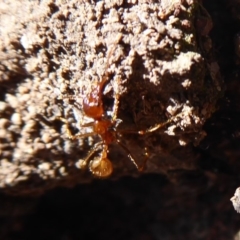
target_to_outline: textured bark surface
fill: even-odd
[[[122,130],[129,129],[133,131],[144,130],[159,123],[164,122],[178,114],[182,113],[164,128],[140,137],[136,134],[122,134],[121,142],[126,145],[140,167],[143,164],[146,152],[149,156],[145,173],[155,172],[167,174],[173,170],[193,170],[197,168],[197,157],[193,151],[193,146],[198,144],[206,134],[201,127],[215,110],[217,100],[222,94],[222,83],[217,62],[209,55],[212,51],[211,46],[206,44],[208,37],[210,19],[202,5],[195,1],[163,1],[159,3],[144,1],[133,2],[129,1],[75,1],[43,1],[39,2],[23,1],[17,4],[10,1],[2,4],[1,29],[1,64],[2,68],[1,81],[1,157],[0,186],[18,194],[42,191],[54,185],[83,183],[94,177],[85,169],[80,169],[80,162],[99,139],[91,137],[74,141],[67,138],[66,128],[56,117],[61,116],[67,119],[71,126],[72,133],[85,133],[92,130],[80,127],[80,122],[84,124],[93,120],[85,118],[81,102],[106,73],[109,80],[104,90],[103,101],[106,118],[111,118],[116,93],[120,95],[118,106],[118,117],[121,122],[117,128]],[[108,156],[114,165],[113,179],[126,175],[139,175],[134,166],[119,146],[112,144]],[[39,185],[33,189],[28,188],[28,184],[35,185]],[[106,70],[108,55],[109,65]]]
[[[239,184],[240,131],[239,126],[240,101],[239,84],[239,37],[240,27],[238,10],[240,6],[237,0],[208,0],[201,2],[187,0],[141,1],[5,1],[0,3],[0,161],[0,184],[2,191],[0,198],[0,236],[4,239],[84,239],[90,238],[109,239],[237,239],[240,223],[240,217],[234,210],[230,200]],[[176,119],[158,131],[141,136],[134,134],[122,134],[121,140],[129,149],[139,165],[144,161],[144,147],[148,148],[149,157],[146,170],[140,174],[119,146],[115,143],[110,146],[109,156],[114,166],[113,176],[105,180],[96,179],[87,169],[79,169],[79,160],[84,158],[95,143],[99,141],[97,137],[72,141],[67,138],[66,126],[55,118],[60,115],[68,119],[73,133],[91,131],[80,127],[79,121],[88,122],[81,109],[83,98],[107,71],[109,80],[103,96],[105,117],[111,117],[115,94],[119,92],[118,118],[122,120],[117,129],[145,129],[181,113]],[[50,189],[63,186],[71,187],[83,183],[74,189],[59,189],[46,193]],[[116,48],[109,58],[110,66],[106,69],[107,56],[116,43]],[[223,85],[219,69],[224,77]],[[5,193],[16,194],[11,197]],[[158,173],[148,175],[144,173]]]

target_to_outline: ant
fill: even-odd
[[[69,139],[74,140],[95,135],[99,136],[101,140],[100,142],[96,143],[85,158],[86,159],[82,160],[81,159],[80,168],[85,168],[89,162],[88,166],[93,175],[102,178],[110,176],[112,174],[113,168],[112,164],[108,157],[109,145],[115,142],[126,152],[128,157],[140,172],[144,169],[144,163],[143,167],[139,167],[127,147],[123,145],[118,137],[119,133],[133,133],[137,134],[142,135],[153,132],[161,128],[174,120],[179,114],[171,118],[167,121],[163,123],[158,124],[146,130],[136,131],[122,131],[117,129],[118,122],[117,119],[117,114],[119,102],[119,93],[114,93],[115,97],[112,116],[110,119],[106,118],[104,113],[103,100],[103,92],[106,85],[109,81],[109,74],[106,72],[109,67],[109,60],[120,38],[118,36],[118,41],[114,43],[114,47],[110,51],[107,57],[105,69],[104,73],[101,80],[95,85],[93,85],[91,91],[86,94],[83,101],[82,108],[83,111],[86,116],[93,119],[93,121],[89,123],[81,125],[81,127],[92,127],[92,132],[81,134],[72,135],[69,125],[68,121],[62,117],[57,118],[66,124],[66,128],[67,134]],[[102,150],[99,155],[90,161],[91,157],[100,149]]]

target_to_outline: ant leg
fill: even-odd
[[[134,134],[145,135],[147,133],[151,133],[161,128],[174,121],[177,117],[181,116],[184,112],[182,112],[172,117],[166,121],[162,123],[160,123],[149,128],[145,130],[135,130],[129,129],[117,130],[118,133],[129,134]]]
[[[84,158],[84,160],[81,160],[79,168],[80,167],[81,169],[86,167],[88,162],[92,156],[97,150],[102,143],[103,142],[98,142],[100,143],[96,143],[92,149],[90,151],[87,156],[87,157]]]
[[[117,118],[117,114],[118,110],[119,102],[120,95],[118,90],[118,88],[116,93],[115,91],[114,97],[115,97],[113,109],[112,121],[115,122]],[[120,81],[118,77],[117,79],[117,86],[121,85],[120,84]]]
[[[128,157],[136,167],[140,172],[142,168],[138,166],[138,165],[134,159],[130,152],[125,145],[122,144],[118,138],[117,140],[116,140],[119,145],[119,147],[120,145],[125,152],[126,152]]]
[[[60,93],[58,97],[60,97],[57,99],[64,99],[75,100],[76,98],[76,96],[71,94],[61,94],[61,93],[59,90]]]
[[[131,134],[135,134],[144,135],[144,134],[153,132],[161,128],[175,120],[178,117],[183,114],[182,112],[174,116],[165,122],[161,123],[160,123],[146,130],[135,131],[133,130],[118,130],[119,133]],[[132,161],[139,171],[143,171],[145,169],[147,161],[148,161],[149,157],[148,151],[146,147],[145,150],[145,158],[143,164],[143,166],[139,167],[129,151],[120,141],[120,140],[117,139],[117,143],[127,152],[128,156],[130,159]]]
[[[105,67],[105,71],[103,72],[106,72],[109,67],[109,60],[116,48],[116,47],[120,40],[122,36],[122,35],[120,32],[117,36],[117,37],[114,43],[113,42],[113,46],[110,50],[107,56],[106,64]]]
[[[74,135],[71,133],[68,121],[64,118],[62,117],[58,117],[56,118],[62,121],[62,122],[66,124],[66,128],[67,134],[69,139],[74,140],[81,138],[92,136],[97,134],[93,132],[91,132],[82,134],[78,134]]]
[[[117,140],[117,142],[124,150],[127,154],[129,158],[133,163],[135,165],[139,172],[141,172],[146,168],[146,164],[149,158],[149,156],[148,151],[146,147],[144,148],[145,152],[145,156],[143,164],[141,167],[139,166],[138,165],[134,159],[130,152],[120,141],[121,140]]]
[[[162,123],[160,123],[146,130],[141,130],[136,132],[140,135],[144,135],[144,134],[153,132],[163,127],[172,122],[178,117],[184,113],[182,112],[172,117],[166,121]]]
[[[80,122],[80,127],[84,128],[85,127],[92,127],[94,124],[94,122],[88,122],[90,123],[81,124]]]
[[[107,80],[109,73],[107,72],[107,68],[108,70],[110,63],[109,63],[110,58],[115,50],[117,45],[119,42],[122,36],[123,35],[119,33],[117,36],[117,37],[114,43],[113,42],[113,46],[110,50],[107,56],[106,64],[105,67],[104,74],[102,78],[102,82],[101,80],[102,84],[100,85],[104,85],[106,81],[109,81]]]
[[[144,148],[145,152],[144,154],[145,156],[143,164],[139,169],[139,171],[143,171],[146,167],[147,162],[149,158],[149,155],[147,147]]]
[[[166,121],[162,123],[157,124],[145,130],[137,130],[127,129],[123,129],[117,130],[118,133],[129,134],[134,134],[145,135],[147,133],[151,133],[161,128],[174,121],[175,119],[183,114],[183,112],[180,113],[172,117]]]

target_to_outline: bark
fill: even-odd
[[[87,119],[82,108],[82,101],[104,76],[108,79],[103,95],[104,118],[111,118],[114,107],[118,107],[117,117],[120,122],[116,127],[122,131],[131,131],[118,137],[128,149],[139,166],[143,165],[147,154],[147,163],[143,173],[167,173],[173,170],[196,170],[198,158],[192,148],[198,144],[206,134],[202,126],[215,110],[217,100],[222,94],[222,81],[217,63],[212,56],[212,47],[207,43],[212,40],[208,37],[211,26],[211,19],[201,4],[196,1],[163,1],[159,3],[143,1],[136,2],[110,1],[95,2],[85,1],[44,1],[38,2],[23,1],[17,4],[9,2],[2,5],[1,67],[2,65],[1,84],[2,91],[1,98],[1,187],[22,193],[23,187],[28,192],[28,184],[36,182],[38,186],[34,191],[40,191],[53,185],[81,183],[91,180],[94,176],[85,169],[81,169],[81,160],[85,158],[88,152],[100,139],[96,137],[81,138],[73,141],[66,135],[66,126],[57,120],[58,116],[64,117],[69,123],[72,133],[85,133],[92,130],[81,127],[79,123],[84,124],[93,119]],[[125,175],[140,175],[119,145],[112,143],[109,147],[109,158],[114,166],[113,179]],[[137,135],[137,130],[145,130],[159,123],[164,123],[172,118],[170,123],[156,131],[141,136]],[[118,102],[114,99],[117,93],[120,97]],[[98,158],[101,154],[97,152],[93,157]]]
[[[52,1],[25,1],[3,1],[0,5],[0,185],[2,192],[0,216],[6,222],[0,226],[0,234],[5,239],[18,239],[10,234],[21,233],[20,238],[42,239],[46,237],[77,239],[91,235],[103,239],[232,239],[239,229],[239,218],[231,205],[230,198],[239,184],[239,116],[240,109],[239,100],[239,0],[223,0],[201,1],[191,0],[133,1],[110,0],[100,1]],[[118,143],[110,144],[108,157],[113,164],[113,173],[108,179],[100,180],[86,168],[81,170],[81,161],[101,138],[96,136],[74,140],[68,139],[66,127],[57,117],[64,117],[69,123],[72,134],[88,133],[91,129],[79,126],[93,120],[87,118],[82,108],[83,100],[104,77],[108,79],[103,94],[104,118],[111,119],[115,103],[115,96],[119,95],[116,132],[122,144],[126,146],[140,167],[147,158],[146,166],[143,172],[139,172]],[[35,209],[35,205],[39,198],[32,198],[57,187],[72,187],[79,183],[83,184],[74,190],[57,190],[41,198],[43,202]],[[140,135],[136,132],[169,121],[170,122],[153,132]],[[90,160],[96,159],[101,152],[100,148]],[[41,230],[36,237],[34,230],[38,225]],[[53,217],[54,221],[51,230],[47,229]],[[21,218],[24,214],[28,215],[26,222]],[[136,179],[124,178],[125,176],[140,177]],[[65,225],[59,227],[59,221],[63,221]],[[66,222],[73,215],[76,219]],[[67,206],[67,211],[62,210],[63,206]],[[47,214],[42,213],[47,206]],[[166,233],[166,228],[174,230]],[[76,227],[76,221],[82,226]],[[36,215],[29,215],[34,210]],[[95,232],[91,231],[94,225]]]

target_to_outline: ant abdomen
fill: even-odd
[[[89,168],[92,173],[93,174],[98,177],[105,178],[103,177],[107,177],[111,175],[113,171],[113,167],[111,162],[107,157],[103,158],[100,158],[98,157],[94,159],[89,163]]]
[[[90,171],[96,176],[102,178],[110,176],[112,174],[113,168],[111,161],[109,160],[107,156],[108,154],[108,146],[106,145],[104,145],[102,151],[102,152],[99,157],[94,158],[91,162],[90,160],[89,167]]]

